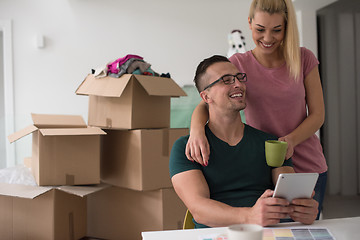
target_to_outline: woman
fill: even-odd
[[[315,190],[315,198],[319,203],[319,215],[321,210],[327,179],[327,167],[326,162],[319,139],[315,133],[323,123],[325,114],[322,88],[318,70],[318,62],[312,52],[305,48],[300,48],[295,12],[291,0],[253,0],[250,9],[248,20],[253,40],[256,46],[253,50],[243,53],[234,54],[229,60],[242,72],[248,75],[247,90],[247,106],[244,111],[247,124],[264,131],[279,136],[279,140],[288,142],[288,148],[286,159],[292,157],[295,172],[316,172],[320,174]],[[205,103],[201,102],[194,111],[192,118],[190,137],[186,149],[186,154],[189,160],[196,161],[206,166],[208,162],[210,151],[204,132],[204,126],[208,118],[208,114]]]

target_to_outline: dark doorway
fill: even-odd
[[[328,194],[355,195],[360,194],[360,158],[359,154],[360,148],[360,51],[360,1],[346,0],[339,0],[339,1],[317,11],[318,33],[318,43],[320,67],[320,72],[323,85],[326,115],[325,123],[321,131],[322,141],[324,148],[324,153],[328,163],[329,168],[328,175]]]

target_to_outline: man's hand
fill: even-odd
[[[316,219],[318,212],[318,202],[312,198],[308,198],[310,199],[295,199],[291,202],[290,206],[293,210],[293,211],[290,215],[291,218],[295,221],[300,222],[304,224],[312,224]],[[313,192],[312,197],[314,196],[315,192]]]
[[[247,220],[248,223],[252,223],[264,226],[274,225],[280,222],[280,219],[285,218],[287,215],[292,213],[293,209],[289,204],[289,203],[286,199],[278,198],[273,198],[272,196],[274,191],[270,190],[266,190],[257,201],[253,207],[251,208],[250,213]]]

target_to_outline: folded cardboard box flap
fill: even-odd
[[[77,130],[69,130],[74,136],[76,131],[81,133],[77,135],[86,135],[103,134],[107,134],[99,129],[95,129],[89,130],[88,127],[83,119],[81,115],[62,115],[40,114],[36,114],[32,113],[31,115],[34,124],[29,126],[14,133],[8,136],[9,143],[12,143],[25,136],[32,133],[37,130],[44,128],[49,129],[67,129],[67,128],[71,129],[73,128]],[[58,131],[58,135],[65,135],[67,130],[62,131]],[[70,135],[72,134],[67,134]]]
[[[80,186],[60,186],[56,188],[58,189],[65,192],[82,197],[86,196],[99,191],[106,188],[110,187],[110,185],[103,183],[101,183],[96,185]]]
[[[35,131],[39,129],[36,126],[32,125],[31,125],[14,133],[8,136],[8,139],[10,143],[14,143],[12,142],[16,141],[21,138],[29,134],[30,134]]]
[[[4,195],[8,196],[25,198],[32,199],[53,189],[53,187],[46,187],[34,186],[17,184],[1,183],[0,184],[0,195]]]
[[[43,114],[35,114],[33,113],[31,114],[34,125],[38,127],[39,128],[86,128],[87,126],[82,116],[78,115],[65,115]]]
[[[188,96],[185,92],[173,79],[169,78],[158,77],[154,77],[143,75],[135,75],[135,77],[144,88],[149,95],[156,96],[167,96],[171,97]]]
[[[110,77],[96,78],[90,73],[81,84],[76,91],[76,94],[81,95],[93,95],[107,97],[120,97],[128,84],[131,80],[138,81],[148,94],[154,96],[167,96],[171,97],[186,96],[186,93],[177,85],[175,81],[170,78],[148,76],[144,75],[139,75],[125,74],[119,78]]]
[[[89,74],[84,80],[81,84],[76,91],[76,94],[81,95],[92,95],[110,97],[120,97],[122,94],[128,83],[132,77],[132,75],[130,74],[124,74],[121,78],[107,77],[99,78],[95,78],[93,74]]]
[[[67,135],[65,136],[78,135],[106,135],[106,132],[97,127],[89,127],[87,128],[57,128],[43,129],[39,129],[40,133],[44,136],[60,136]]]
[[[86,186],[49,186],[45,187],[39,186],[34,186],[18,184],[0,183],[0,195],[15,197],[25,198],[29,199],[33,199],[53,189],[56,189],[76,196],[83,197],[109,187],[109,185],[105,184],[92,185]]]

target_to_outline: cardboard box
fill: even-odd
[[[106,183],[116,186],[137,190],[151,190],[172,187],[169,174],[169,157],[173,143],[180,137],[188,134],[188,128],[150,129],[126,130],[105,130],[108,134],[102,140],[101,165],[101,180]]]
[[[89,95],[89,101],[88,124],[91,126],[96,126],[109,129],[125,129],[148,128],[166,128],[170,127],[170,97],[186,96],[185,92],[170,78],[155,77],[142,75],[125,74],[119,78],[108,77],[100,78],[96,78],[90,73],[76,90],[76,94],[83,95]]]
[[[96,127],[87,127],[81,116],[61,115],[31,114],[34,124],[13,134],[8,137],[9,141],[13,142],[32,132],[32,155],[31,168],[36,181],[39,186],[52,185],[73,185],[96,184],[100,183],[100,136],[107,133]]]
[[[43,187],[12,184],[0,183],[0,233],[1,239],[10,240],[22,240],[26,239],[47,240],[70,240],[79,239],[86,236],[87,222],[87,202],[86,197],[104,188],[104,186],[82,187],[68,187],[70,186],[56,188],[52,187]]]
[[[30,169],[31,169],[31,161],[32,163],[31,157],[25,157],[23,161],[23,164]]]
[[[186,211],[186,207],[178,197],[172,188],[149,191],[137,191],[115,187],[110,187],[100,192],[94,193],[87,198],[88,202],[88,236],[98,238],[110,240],[126,239],[127,240],[141,240],[141,232],[146,231],[168,230],[181,229],[183,221]]]

